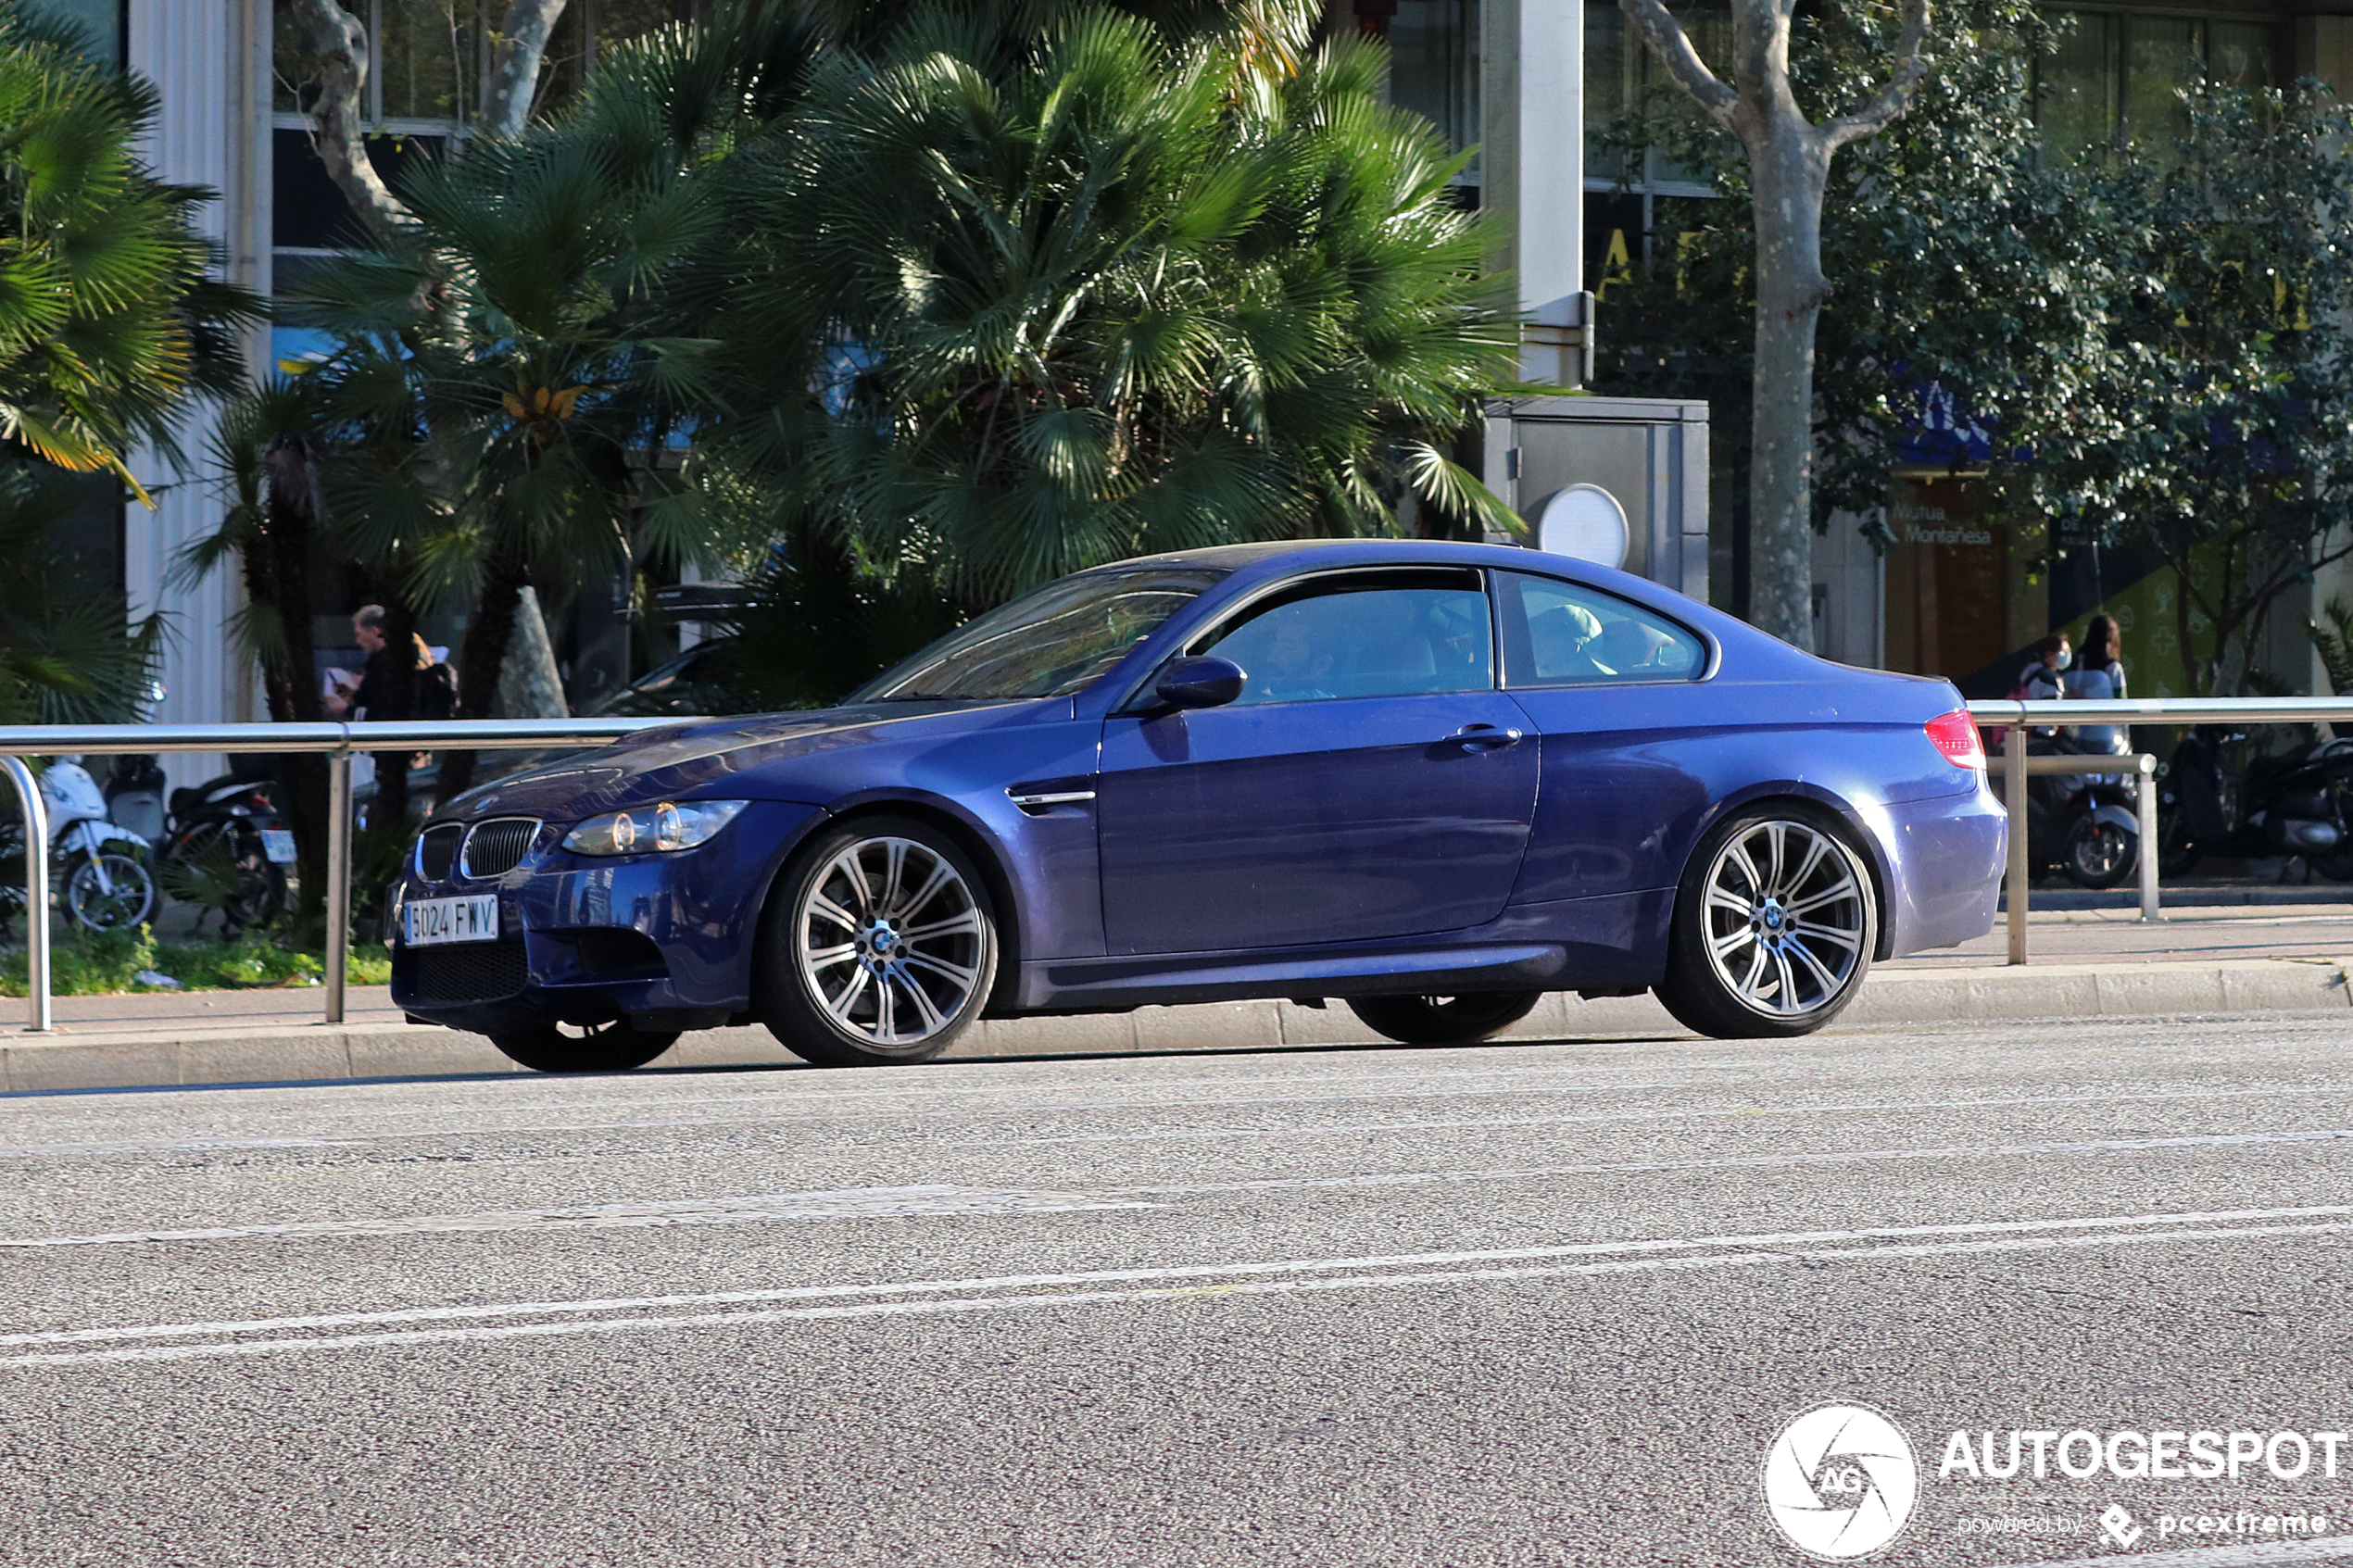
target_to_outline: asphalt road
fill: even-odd
[[[1921,1474],[1908,1528],[1870,1562],[2012,1564],[2112,1550],[2094,1517],[2118,1503],[2143,1560],[2188,1564],[2311,1560],[2246,1554],[2273,1537],[2157,1535],[2162,1514],[2321,1516],[2353,1531],[2353,1440],[2338,1478],[1977,1481],[1940,1474],[1949,1432],[2353,1431],[2347,1284],[2353,1278],[2353,1020],[2335,1016],[1865,1033],[1769,1045],[1663,1040],[982,1062],[887,1072],[702,1071],[579,1080],[461,1080],[0,1098],[0,1562],[19,1564],[1457,1564],[1801,1562],[1766,1513],[1760,1467],[1784,1421],[1825,1401],[1875,1406],[1910,1440]],[[1896,1485],[1882,1456],[1867,1468],[1882,1504]]]

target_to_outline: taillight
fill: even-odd
[[[1964,709],[1948,713],[1928,722],[1925,728],[1927,737],[1952,765],[1958,768],[1983,770],[1987,767],[1987,760],[1979,732],[1969,712]]]

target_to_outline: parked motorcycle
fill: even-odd
[[[133,927],[153,918],[157,900],[155,880],[149,869],[152,847],[145,837],[110,820],[107,798],[77,754],[54,759],[42,772],[39,787],[49,817],[51,856],[59,905],[67,920],[94,932]]]
[[[2135,873],[2139,851],[2136,779],[2120,770],[2117,774],[2035,775],[2028,786],[2029,861],[2037,877],[2058,872],[2082,887],[2103,891],[2121,884]],[[2029,756],[2107,756],[2063,734],[2033,737],[2028,744]]]
[[[240,769],[196,786],[172,790],[170,800],[170,824],[159,857],[169,881],[178,882],[174,896],[185,897],[193,884],[202,884],[204,891],[194,900],[221,909],[223,936],[233,938],[248,927],[267,925],[286,908],[290,889],[287,869],[296,859],[295,835],[274,802],[278,785],[268,774],[255,775],[261,759],[240,759]]]
[[[2159,797],[2160,871],[2168,879],[2188,873],[2208,854],[2236,858],[2302,857],[2314,872],[2332,882],[2353,881],[2353,739],[2331,739],[2296,747],[2285,753],[2246,756],[2246,734],[2220,726],[2198,726],[2178,744],[2167,768]]]

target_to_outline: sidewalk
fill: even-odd
[[[2034,910],[2030,916],[2030,965],[2007,967],[2004,928],[1964,947],[1879,964],[1838,1027],[2004,1019],[2353,1009],[2353,906],[2334,903],[2171,909],[2163,923],[2144,926],[2130,910]],[[27,1092],[170,1085],[305,1081],[521,1071],[480,1036],[406,1023],[383,987],[353,987],[344,1025],[320,1023],[322,996],[317,988],[57,998],[55,1036],[23,1034],[21,999],[0,997],[0,1091]],[[1320,1011],[1280,1001],[1139,1009],[1134,1014],[983,1022],[957,1048],[959,1058],[1367,1044],[1376,1038],[1340,1003]],[[1684,1033],[1651,997],[1579,1001],[1554,995],[1512,1034],[1518,1037],[1641,1037]],[[660,1062],[666,1066],[783,1065],[796,1061],[758,1027],[690,1034]]]

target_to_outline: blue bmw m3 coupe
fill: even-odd
[[[424,826],[395,889],[395,998],[415,1019],[487,1034],[513,1060],[547,1071],[617,1070],[651,1060],[686,1031],[758,1020],[802,1058],[834,1066],[924,1061],[982,1017],[1123,1011],[1140,1005],[1255,997],[1341,998],[1376,1032],[1412,1044],[1467,1043],[1509,1027],[1546,991],[1657,996],[1685,1024],[1715,1037],[1795,1035],[1821,1027],[1854,997],[1871,961],[1983,935],[1994,920],[2006,831],[1975,730],[1949,684],[1829,664],[1670,591],[1622,573],[1520,548],[1382,540],[1236,546],[1124,561],[1070,576],[972,621],[829,709],[677,725],[496,782],[450,801]]]

